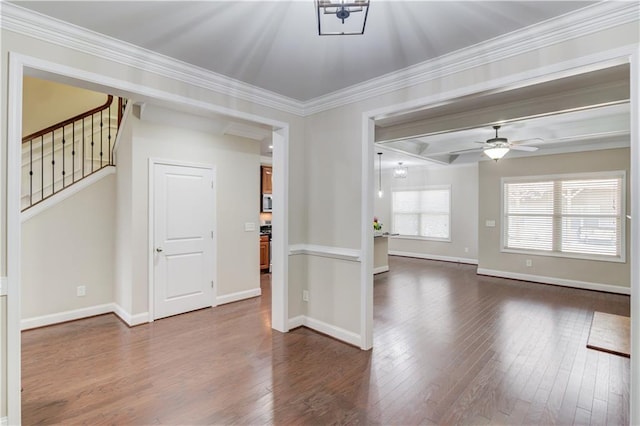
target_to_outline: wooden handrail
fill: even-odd
[[[107,100],[104,104],[95,108],[58,123],[48,127],[44,129],[34,133],[26,136],[22,138],[22,143],[25,143],[31,140],[39,137],[49,133],[57,129],[68,125],[74,122],[91,116],[96,113],[104,110],[109,108],[113,100],[113,96],[108,94]]]

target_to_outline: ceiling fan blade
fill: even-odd
[[[511,142],[509,142],[513,145],[520,145],[535,142],[544,142],[544,139],[542,138],[528,138],[530,139],[519,140]]]
[[[472,152],[479,152],[483,150],[485,148],[468,148],[470,149],[465,149],[453,151],[448,154],[458,154]]]
[[[513,145],[509,148],[511,149],[519,151],[533,152],[538,150],[539,148],[534,146],[520,145]]]

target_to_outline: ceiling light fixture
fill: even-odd
[[[484,153],[490,158],[497,161],[505,156],[509,151],[509,146],[506,144],[501,144],[499,143],[489,148],[484,149]]]
[[[399,162],[397,167],[394,168],[394,172],[393,174],[394,178],[406,178],[408,174],[408,169],[407,167],[403,167],[403,162]]]
[[[315,0],[317,15],[318,35],[362,35],[364,32],[369,9],[370,0]]]
[[[383,193],[381,181],[381,157],[383,153],[382,152],[378,152],[379,164],[379,184],[378,197],[381,198],[383,197]]]

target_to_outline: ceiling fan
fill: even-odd
[[[502,127],[499,125],[494,125],[492,129],[495,129],[495,137],[489,139],[484,142],[476,142],[484,145],[483,150],[484,154],[496,161],[502,158],[510,149],[531,152],[537,151],[538,147],[524,145],[520,144],[527,141],[509,142],[507,138],[499,137],[498,130]]]

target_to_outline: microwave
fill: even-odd
[[[262,197],[262,212],[272,212],[272,203],[273,205],[272,198],[272,194],[263,194]]]

